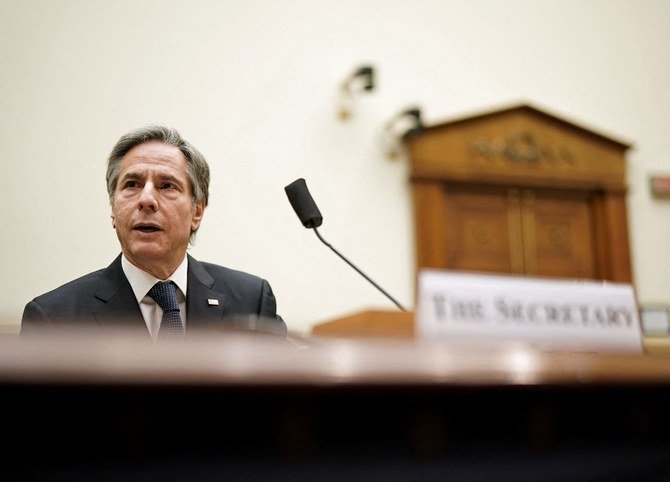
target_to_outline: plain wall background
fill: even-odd
[[[349,0],[204,0],[174,1],[0,0],[0,134],[3,177],[1,192],[0,317],[8,330],[17,327],[26,301],[80,275],[108,265],[120,250],[111,224],[104,180],[106,157],[120,135],[147,122],[175,125],[208,159],[212,170],[211,201],[192,254],[197,258],[262,275],[272,283],[280,310],[292,331],[306,331],[314,323],[365,308],[394,307],[301,226],[286,199],[283,186],[304,176],[324,216],[323,235],[404,303],[413,307],[415,269],[412,208],[406,159],[389,160],[382,151],[380,135],[383,124],[408,105],[420,105],[427,124],[525,102],[635,146],[629,153],[629,226],[638,301],[670,303],[670,200],[653,200],[648,187],[649,173],[670,174],[670,54],[670,2],[663,0],[424,0],[417,1]],[[362,63],[373,63],[378,71],[378,89],[356,98],[353,116],[346,124],[336,118],[338,88],[343,79]]]

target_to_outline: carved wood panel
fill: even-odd
[[[445,193],[446,217],[443,224],[445,230],[446,252],[446,266],[452,269],[499,272],[522,272],[520,266],[514,266],[510,253],[514,243],[519,241],[510,236],[510,218],[508,201],[502,189],[481,187],[478,191],[456,186],[446,186]]]
[[[445,246],[441,251],[442,259],[432,259],[430,265],[453,269],[492,272],[526,274],[555,277],[598,278],[598,274],[593,213],[594,207],[591,197],[584,193],[488,186],[456,185],[446,185],[443,192],[444,222],[432,224],[442,226]]]
[[[584,193],[559,193],[534,190],[522,193],[524,246],[526,253],[525,273],[543,276],[571,277],[592,279],[599,277],[596,262],[597,256],[594,233],[593,204],[590,197]]]

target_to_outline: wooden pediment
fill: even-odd
[[[516,184],[614,191],[625,189],[625,168],[624,153],[629,149],[629,145],[527,105],[513,107],[442,123],[429,127],[406,138],[412,163],[412,175],[414,179],[437,178],[454,181],[505,184]]]

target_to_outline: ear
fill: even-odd
[[[204,214],[206,201],[203,200],[195,204],[194,213],[192,219],[191,228],[191,232],[197,230],[202,220]]]
[[[112,221],[112,226],[115,230],[115,218],[113,214],[112,213],[110,217]]]

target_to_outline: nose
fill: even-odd
[[[138,209],[141,210],[146,209],[156,211],[158,210],[158,206],[156,194],[154,184],[149,182],[144,185],[140,195],[138,202]]]

